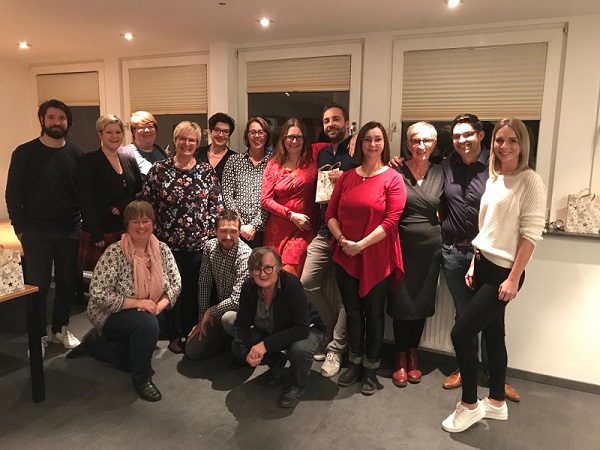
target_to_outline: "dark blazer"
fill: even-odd
[[[226,162],[230,156],[237,153],[227,147],[225,154],[219,162],[214,168],[215,171],[220,182],[222,183],[222,178],[225,165]],[[200,162],[204,162],[210,164],[208,158],[208,152],[210,145],[206,146],[202,146],[197,149],[194,155],[195,159]]]
[[[280,287],[276,293],[271,306],[274,320],[275,331],[263,339],[267,353],[284,350],[297,341],[306,339],[309,334],[309,330],[311,326],[321,331],[325,331],[325,327],[318,314],[306,298],[302,284],[298,278],[282,270],[279,274]],[[235,324],[237,332],[234,344],[238,349],[240,355],[247,356],[253,344],[251,336],[251,327],[253,326],[257,308],[258,298],[258,287],[251,277],[244,282],[241,290],[240,301]]]

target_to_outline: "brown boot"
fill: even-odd
[[[445,389],[455,389],[461,387],[462,383],[461,374],[459,370],[457,370],[451,374],[444,380],[443,387]]]
[[[511,386],[507,383],[505,385],[505,398],[508,400],[515,402],[519,402],[520,400],[520,394]]]
[[[397,352],[396,370],[392,373],[392,380],[394,384],[398,387],[405,387],[407,384],[407,356],[406,352]]]
[[[408,360],[407,364],[408,368],[407,378],[410,383],[415,384],[420,383],[422,375],[421,371],[419,370],[417,358],[417,349],[413,348],[408,350],[407,354]]]

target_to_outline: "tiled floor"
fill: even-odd
[[[131,386],[128,375],[93,359],[68,360],[62,347],[51,343],[45,361],[46,385],[46,401],[36,405],[31,400],[25,333],[0,331],[0,449],[100,449],[123,448],[168,449],[370,449],[443,449],[466,448],[501,449],[600,449],[600,396],[516,379],[509,380],[523,396],[520,404],[509,403],[510,418],[507,422],[483,421],[463,433],[451,435],[442,431],[440,423],[450,412],[459,398],[459,391],[445,391],[440,387],[445,375],[452,369],[425,355],[422,365],[425,373],[422,383],[401,389],[395,387],[389,377],[391,367],[382,367],[380,379],[384,388],[371,397],[361,396],[358,385],[340,389],[334,380],[318,376],[319,363],[314,364],[309,387],[300,405],[294,410],[279,409],[276,402],[283,389],[270,389],[262,385],[264,368],[232,371],[226,368],[232,357],[222,355],[201,363],[190,362],[165,350],[166,344],[163,340],[154,356],[155,382],[165,397],[159,403],[148,403],[138,398]],[[80,337],[89,326],[83,314],[76,314],[72,321],[72,328]],[[392,360],[392,347],[386,345],[386,360]],[[21,320],[24,313],[13,310],[10,314]]]

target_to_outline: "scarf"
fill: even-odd
[[[135,296],[138,299],[150,299],[157,302],[164,292],[163,285],[163,270],[158,239],[153,235],[151,235],[146,247],[147,254],[145,257],[137,254],[130,236],[128,233],[124,233],[121,238],[120,245],[126,259],[133,267],[134,286]]]

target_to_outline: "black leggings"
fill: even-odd
[[[462,401],[469,404],[477,403],[477,385],[476,381],[478,366],[477,350],[473,344],[475,336],[481,331],[486,344],[489,364],[490,386],[489,398],[501,401],[505,400],[505,383],[507,363],[507,353],[505,343],[505,326],[504,319],[507,302],[498,299],[498,290],[501,283],[505,281],[509,274],[511,269],[500,267],[485,258],[482,254],[477,253],[475,263],[474,280],[476,293],[458,319],[452,330],[451,335],[462,378]],[[519,281],[519,290],[523,284],[525,273],[523,273]]]
[[[347,325],[348,341],[350,352],[350,361],[357,364],[365,353],[370,365],[378,366],[384,334],[384,312],[387,293],[389,286],[389,277],[387,277],[372,288],[365,297],[361,298],[358,293],[359,287],[359,280],[350,276],[340,265],[335,264],[337,282],[347,317]],[[366,331],[366,347],[363,343]]]
[[[393,326],[396,349],[397,352],[404,352],[409,349],[418,348],[424,328],[426,319],[407,320],[393,319]]]

